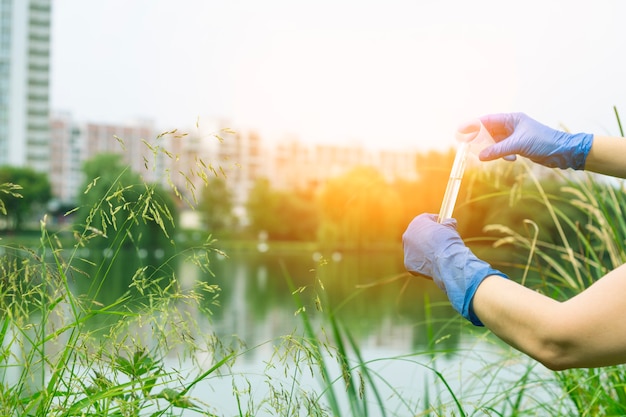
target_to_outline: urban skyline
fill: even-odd
[[[255,181],[265,177],[275,186],[282,189],[295,189],[315,186],[358,165],[375,166],[388,179],[415,177],[415,159],[411,152],[371,151],[358,144],[302,144],[296,136],[273,141],[263,137],[253,128],[236,129],[219,141],[209,139],[228,126],[221,120],[202,120],[202,125],[183,140],[174,140],[167,134],[164,139],[175,158],[166,158],[164,153],[152,152],[160,133],[155,122],[149,119],[120,122],[108,122],[76,120],[71,111],[52,109],[50,105],[52,0],[0,0],[0,129],[0,164],[32,168],[49,176],[54,199],[61,205],[75,204],[83,181],[82,164],[99,153],[113,152],[122,154],[124,162],[148,182],[164,183],[169,181],[180,190],[186,190],[189,177],[197,189],[201,178],[192,170],[199,161],[219,168],[233,194],[235,207],[241,210]],[[191,169],[185,178],[168,173],[185,171]]]
[[[390,150],[369,150],[359,145],[349,145],[307,144],[295,138],[276,142],[266,141],[254,130],[233,130],[226,122],[217,120],[201,129],[190,132],[180,132],[162,135],[150,121],[142,120],[118,124],[75,121],[69,113],[55,113],[51,119],[51,180],[54,195],[64,204],[74,203],[84,181],[82,170],[83,163],[101,153],[118,153],[132,170],[141,174],[145,181],[174,186],[183,191],[188,188],[187,181],[191,181],[194,189],[202,189],[204,178],[197,174],[199,164],[210,166],[216,176],[222,176],[233,194],[234,205],[239,211],[243,210],[249,192],[257,179],[266,178],[276,189],[289,190],[307,189],[321,185],[329,179],[341,175],[358,166],[370,166],[375,168],[389,181],[400,179],[411,180],[417,178],[416,153]],[[168,152],[154,152],[157,145]]]

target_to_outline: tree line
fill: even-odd
[[[223,178],[215,178],[204,191],[199,209],[209,220],[205,224],[209,230],[227,235],[236,229],[252,237],[263,231],[270,239],[293,241],[316,241],[327,246],[370,247],[377,244],[398,243],[408,223],[417,215],[424,212],[439,213],[455,154],[454,149],[446,152],[432,151],[417,155],[415,162],[419,174],[417,179],[388,181],[373,167],[357,167],[316,187],[290,191],[275,189],[267,179],[257,179],[250,192],[246,207],[248,224],[243,228],[232,227],[237,222],[224,214],[233,212],[231,200]],[[545,206],[547,198],[552,206],[570,220],[571,224],[585,224],[587,214],[572,204],[561,191],[567,181],[557,171],[546,169],[538,173],[529,171],[527,165],[505,161],[498,161],[485,164],[475,163],[466,170],[453,216],[457,219],[458,229],[464,238],[486,238],[485,225],[499,224],[524,234],[528,233],[526,219],[530,219],[537,225],[540,239],[550,242],[558,240],[558,230]],[[537,184],[531,178],[538,175],[541,193],[537,189]]]
[[[372,245],[399,242],[403,231],[414,216],[423,212],[438,213],[447,183],[455,151],[444,152],[433,151],[416,156],[416,163],[418,179],[389,181],[375,168],[364,166],[355,168],[322,184],[299,190],[282,190],[274,188],[268,179],[258,178],[249,192],[243,219],[234,212],[233,192],[223,177],[210,178],[200,192],[195,209],[201,217],[203,232],[227,238],[252,238],[263,232],[271,240],[294,241],[316,241],[329,246],[367,247]],[[468,169],[464,178],[454,214],[463,237],[482,236],[485,224],[497,223],[518,227],[530,216],[540,225],[544,238],[554,232],[537,196],[529,191],[532,187],[519,164],[503,162]],[[89,211],[96,205],[111,204],[111,197],[102,200],[107,193],[122,201],[133,201],[145,188],[141,177],[123,164],[121,156],[114,154],[101,154],[87,161],[83,168],[86,180],[78,199],[76,209],[65,207],[60,209],[72,212],[72,221],[76,224],[92,223],[95,227],[103,229],[114,227],[117,216],[129,215],[123,211],[107,214],[107,210]],[[28,219],[51,209],[46,206],[51,196],[50,183],[45,175],[27,168],[0,167],[0,184],[18,184],[20,197],[2,188],[0,196],[6,210],[3,216],[5,230],[20,231]],[[561,209],[567,211],[574,221],[585,214],[563,201],[559,201],[559,188],[564,184],[557,176],[548,174],[542,177],[543,187]],[[166,227],[175,227],[181,206],[170,190],[154,185],[154,196],[173,219]],[[137,222],[147,240],[156,239],[159,231],[147,222]]]

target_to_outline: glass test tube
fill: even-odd
[[[442,223],[446,219],[451,218],[460,187],[461,181],[464,173],[469,147],[469,142],[462,142],[457,149],[453,165],[451,171],[438,218],[438,223]]]

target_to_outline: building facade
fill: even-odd
[[[117,124],[88,122],[82,126],[84,141],[84,160],[90,159],[99,154],[106,153],[113,153],[121,155],[123,163],[129,166],[134,172],[139,173],[146,182],[161,182],[159,173],[162,155],[154,147],[156,132],[153,122],[149,120],[134,120],[126,123]]]
[[[48,172],[50,156],[49,101],[51,0],[0,0],[0,165],[26,166],[41,172]]]
[[[343,175],[359,166],[368,166],[377,169],[388,183],[401,179],[406,180],[417,180],[416,159],[416,152],[383,150],[370,150],[358,145],[343,145],[319,144],[308,146],[295,139],[279,142],[274,148],[270,159],[269,180],[275,188],[287,190],[308,190],[315,189],[333,178]]]
[[[156,140],[156,131],[152,122],[148,120],[139,120],[121,124],[85,122],[76,122],[69,113],[55,112],[49,121],[51,140],[49,144],[50,160],[48,172],[54,198],[63,204],[71,204],[76,202],[76,198],[84,182],[83,173],[83,164],[90,159],[100,154],[111,153],[119,154],[122,163],[129,166],[134,172],[139,173],[146,182],[163,184],[164,156],[157,147]]]
[[[219,168],[225,179],[226,186],[232,191],[234,211],[241,224],[247,224],[247,215],[245,207],[251,190],[258,179],[268,178],[268,162],[263,142],[259,134],[252,130],[241,130],[219,142],[215,159],[215,163]]]
[[[70,114],[55,113],[50,122],[52,139],[50,149],[50,178],[54,195],[61,203],[70,204],[75,201],[84,181],[82,167],[86,161],[102,153],[119,153],[122,162],[148,182],[161,184],[166,189],[174,188],[179,196],[192,205],[199,200],[212,177],[222,177],[232,194],[235,213],[242,225],[247,222],[246,203],[256,180],[267,179],[274,189],[286,191],[315,191],[329,180],[360,166],[369,166],[377,169],[387,181],[416,180],[416,153],[384,150],[370,151],[358,145],[305,144],[294,138],[273,144],[264,142],[255,130],[239,129],[221,135],[227,124],[219,119],[208,123],[208,127],[190,133],[174,132],[158,135],[153,122],[142,120],[119,124],[73,121]]]
[[[73,122],[70,114],[66,113],[57,113],[50,119],[51,140],[50,155],[49,178],[52,189],[52,194],[59,204],[63,206],[69,206],[76,202],[79,189],[83,182],[82,167],[84,155],[84,143],[80,127]]]

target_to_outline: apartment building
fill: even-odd
[[[50,121],[50,130],[51,136],[49,178],[52,189],[52,194],[59,204],[63,206],[69,206],[76,202],[80,187],[83,181],[82,166],[84,151],[82,133],[81,129],[74,123],[69,113],[55,113]]]
[[[50,46],[51,0],[0,0],[0,165],[27,166],[41,172],[48,172],[50,156],[49,103]]]
[[[407,180],[418,180],[417,165],[417,153],[409,151],[402,151],[380,150],[374,154],[374,159],[376,161],[372,164],[378,168],[378,169],[388,182],[392,182],[400,179]]]
[[[57,201],[63,204],[70,204],[74,203],[84,181],[82,167],[86,161],[101,153],[115,153],[120,155],[123,163],[129,165],[132,170],[140,174],[145,181],[165,183],[164,172],[165,155],[156,148],[156,131],[152,122],[147,120],[139,120],[121,124],[86,122],[76,122],[69,113],[55,112],[49,121],[51,139],[49,146],[50,161],[48,172],[54,196]]]
[[[311,148],[302,143],[295,138],[290,138],[277,143],[272,152],[269,163],[269,178],[274,188],[282,190],[302,190],[316,187],[319,179],[314,175],[309,174],[315,169],[316,165]]]
[[[375,168],[390,182],[400,179],[413,180],[417,179],[416,162],[416,152],[411,152],[384,150],[369,150],[359,145],[343,145],[321,144],[308,146],[294,139],[289,139],[278,144],[274,147],[270,164],[270,181],[275,188],[290,190],[314,188],[324,183],[330,179],[344,174],[358,166],[370,166]]]
[[[122,161],[129,166],[135,172],[141,174],[143,179],[148,182],[161,182],[162,154],[152,148],[157,134],[153,122],[149,120],[134,120],[126,123],[101,123],[91,122],[85,123],[82,127],[84,139],[84,154],[83,159],[88,159],[102,153],[116,153],[122,155]]]
[[[245,223],[246,216],[245,207],[249,194],[256,180],[260,178],[268,178],[268,162],[266,149],[259,134],[252,130],[241,130],[220,141],[214,161],[224,175],[227,187],[232,191],[235,214]]]
[[[52,136],[50,176],[54,195],[62,202],[74,202],[82,182],[82,164],[99,153],[119,153],[127,164],[147,181],[159,183],[165,187],[175,186],[180,194],[191,203],[200,197],[208,180],[215,176],[222,177],[233,194],[233,202],[236,214],[244,223],[246,218],[245,205],[256,179],[267,178],[276,190],[307,190],[316,189],[330,179],[341,175],[358,166],[373,166],[389,181],[400,179],[417,179],[416,154],[412,152],[368,150],[358,145],[306,144],[292,138],[273,144],[264,141],[255,130],[235,129],[235,133],[220,133],[228,124],[218,120],[207,122],[205,128],[184,132],[175,132],[160,136],[151,121],[142,120],[121,124],[87,122],[79,123],[72,120],[69,114],[56,113],[50,122]]]

